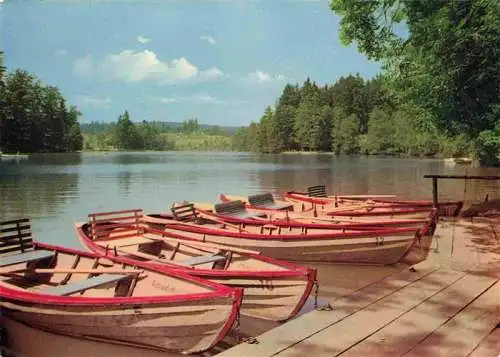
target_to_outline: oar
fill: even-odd
[[[108,268],[99,269],[81,268],[66,268],[44,269],[34,269],[25,268],[21,269],[16,269],[8,270],[4,269],[0,270],[0,275],[8,275],[18,273],[27,272],[31,272],[43,274],[69,274],[67,273],[76,274],[102,273],[111,274],[139,274],[143,272],[143,270],[132,269]]]
[[[147,238],[150,238],[154,240],[161,240],[170,239],[174,240],[178,242],[182,245],[189,247],[191,246],[197,249],[205,248],[222,249],[226,250],[240,253],[253,254],[262,254],[258,251],[251,250],[235,247],[226,247],[226,246],[208,242],[192,238],[188,238],[182,239],[168,236],[168,232],[159,231],[155,230],[152,234],[156,235],[156,234],[160,235],[160,233],[167,236],[152,236],[148,235]],[[132,250],[120,249],[129,253],[135,254]]]

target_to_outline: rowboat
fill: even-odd
[[[329,211],[319,208],[310,209],[299,212],[286,210],[272,210],[249,204],[249,200],[243,201],[241,197],[220,194],[219,199],[224,202],[214,204],[206,203],[194,203],[195,208],[207,216],[227,222],[248,225],[257,225],[272,224],[282,227],[291,227],[305,229],[330,229],[353,230],[368,230],[380,228],[399,227],[412,227],[418,229],[429,220],[434,223],[428,227],[434,228],[437,217],[437,211],[432,209],[426,209],[416,212],[414,217],[409,216],[405,217],[399,211],[395,214],[387,209],[375,209],[367,210],[366,214],[358,207],[348,210],[336,209]],[[423,234],[432,235],[433,231],[423,232]],[[414,212],[405,211],[409,215]],[[339,215],[333,216],[334,212]]]
[[[316,270],[263,256],[256,252],[236,248],[230,249],[194,240],[186,239],[171,232],[155,231],[154,227],[144,228],[142,209],[90,214],[88,223],[79,223],[76,227],[78,237],[89,249],[111,259],[128,263],[139,260],[161,271],[183,270],[192,275],[236,288],[244,288],[244,297],[240,311],[242,315],[277,321],[287,320],[296,315],[305,303],[316,280]]]
[[[242,289],[234,289],[177,271],[160,271],[140,262],[129,263],[115,262],[95,254],[33,241],[29,218],[0,223],[0,305],[2,314],[11,319],[35,328],[58,334],[103,341],[115,344],[130,345],[167,352],[188,354],[202,352],[213,346],[226,335],[236,321],[242,297]]]
[[[325,185],[314,186],[308,187],[307,192],[289,191],[284,194],[285,199],[296,202],[303,202],[315,205],[333,205],[337,207],[340,205],[351,205],[371,203],[376,207],[390,207],[399,208],[404,211],[404,207],[415,210],[428,209],[433,208],[433,202],[428,200],[403,200],[397,199],[393,196],[389,195],[327,195]],[[438,203],[438,216],[457,216],[460,212],[463,206],[463,201],[448,201]]]
[[[284,260],[297,261],[348,263],[379,265],[394,264],[400,260],[420,237],[420,230],[424,231],[428,229],[423,224],[421,229],[415,229],[411,227],[401,227],[367,230],[363,231],[353,230],[343,232],[336,230],[304,230],[286,229],[270,224],[262,226],[244,226],[218,222],[207,219],[200,220],[196,218],[188,219],[176,219],[173,214],[149,214],[144,217],[146,224],[169,235],[174,235],[179,239],[187,239],[205,242],[229,249],[240,248],[256,250],[265,255]],[[198,217],[194,205],[190,204],[193,212],[192,217]]]

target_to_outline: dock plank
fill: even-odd
[[[467,305],[474,301],[480,294],[489,289],[496,283],[495,279],[477,276],[467,275],[436,295],[425,301],[399,318],[354,346],[339,356],[346,357],[364,356],[379,357],[400,356],[408,352],[450,319],[455,316]],[[490,314],[492,309],[487,309]],[[468,335],[463,339],[469,339]]]
[[[248,357],[255,356],[261,357],[268,356],[272,356],[287,348],[304,340],[336,323],[340,320],[373,303],[419,280],[436,271],[437,267],[430,267],[413,272],[406,270],[393,274],[388,277],[360,289],[348,295],[335,300],[332,303],[333,311],[313,311],[303,315],[280,326],[268,331],[258,337],[259,344],[240,344],[217,355],[218,357],[239,356],[244,356]]]
[[[467,306],[458,314],[448,321],[441,327],[435,331],[417,346],[408,353],[403,356],[407,357],[430,356],[466,356],[472,352],[491,331],[497,324],[499,320],[500,283],[497,282],[489,289]]]
[[[469,357],[498,357],[500,354],[500,327],[498,327],[493,330],[490,333],[476,348],[473,352],[467,356]]]
[[[373,304],[340,321],[327,329],[316,334],[307,340],[299,343],[280,353],[279,357],[303,356],[309,354],[316,356],[336,356],[344,352],[370,335],[398,318],[424,301],[440,293],[456,282],[466,277],[466,273],[447,270],[438,270]],[[372,352],[367,355],[372,356]]]

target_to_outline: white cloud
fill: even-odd
[[[198,105],[208,105],[206,104],[229,106],[237,106],[242,105],[248,103],[245,101],[234,101],[222,100],[208,94],[197,94],[190,96],[168,97],[162,97],[154,98],[154,100],[162,104],[173,104],[184,103]]]
[[[74,61],[73,65],[74,71],[78,74],[82,76],[87,76],[91,75],[94,69],[94,66],[92,56],[88,55],[84,57],[78,58]]]
[[[83,107],[104,108],[109,106],[112,102],[111,98],[107,97],[104,98],[87,95],[78,95],[76,98],[77,105],[78,104]]]
[[[178,101],[178,99],[171,97],[159,97],[158,100],[160,103],[165,104],[170,104],[177,103]]]
[[[220,69],[216,68],[213,67],[213,68],[208,69],[200,72],[200,76],[205,78],[208,79],[215,79],[220,78],[224,76],[224,74]]]
[[[144,36],[139,36],[135,39],[138,39],[136,40],[142,44],[145,44],[150,42],[152,41],[151,38],[143,37]]]
[[[147,50],[135,52],[131,50],[125,50],[117,54],[109,54],[100,64],[95,64],[90,56],[78,59],[74,62],[74,68],[77,73],[84,76],[93,75],[101,76],[107,79],[122,82],[137,82],[150,81],[162,84],[174,84],[190,80],[212,80],[220,78],[224,75],[220,69],[216,68],[211,68],[204,70],[200,70],[183,57],[169,61],[161,61],[154,52]]]
[[[59,57],[63,57],[67,55],[68,53],[68,51],[63,49],[60,49],[54,52],[55,56]]]
[[[212,45],[216,43],[216,41],[213,37],[209,36],[201,36],[200,39],[207,42]]]
[[[282,75],[283,74],[272,75],[263,71],[259,70],[250,73],[244,78],[248,81],[254,83],[261,83],[273,81],[284,81],[286,80],[286,76]]]

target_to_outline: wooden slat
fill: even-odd
[[[94,238],[95,239],[103,239],[101,240],[111,241],[117,239],[121,239],[131,237],[138,237],[138,235],[136,231],[131,232],[133,233],[126,234],[122,234],[112,237],[109,238],[107,237],[104,239],[101,237],[103,236]]]
[[[344,357],[367,356],[402,356],[416,346],[430,334],[462,310],[468,304],[475,300],[477,296],[495,284],[495,280],[491,278],[478,276],[467,275],[456,282],[412,309],[396,320],[387,325],[340,355]],[[421,356],[433,355],[425,353]],[[456,356],[465,356],[463,353]],[[373,320],[368,323],[373,325]]]
[[[208,256],[198,256],[194,257],[184,260],[177,262],[180,264],[187,266],[193,266],[200,265],[208,263],[213,263],[221,261],[226,260],[226,256],[216,255],[210,255]]]
[[[434,332],[408,353],[403,356],[407,357],[428,356],[436,356],[445,351],[448,356],[465,356],[471,353],[491,331],[495,327],[499,321],[499,307],[500,291],[499,287],[500,283],[495,283],[460,312]],[[462,290],[464,292],[473,288],[473,286],[464,286]],[[498,352],[500,355],[500,345],[499,347]]]
[[[500,353],[500,327],[496,327],[498,328],[493,329],[487,337],[483,339],[480,343],[468,357],[497,357]]]
[[[33,244],[25,246],[21,247],[20,245],[17,245],[9,247],[4,247],[1,249],[0,250],[0,256],[7,254],[7,253],[18,252],[21,254],[25,252],[33,250],[34,246]]]
[[[327,197],[326,190],[326,186],[322,185],[318,185],[316,186],[312,186],[307,188],[308,194],[308,196],[313,197]]]
[[[309,349],[310,353],[314,352],[315,357],[337,356],[361,341],[367,336],[377,331],[426,300],[441,292],[451,284],[464,277],[465,273],[448,270],[439,270],[415,282],[375,303],[338,322],[329,328],[314,335],[306,341],[297,344],[279,354],[279,356],[295,356],[303,354]],[[313,352],[310,347],[314,346]]]
[[[41,250],[36,250],[24,253],[23,253],[2,257],[0,257],[0,267],[22,263],[26,263],[28,262],[35,261],[51,257],[52,257],[56,254],[54,252]]]
[[[29,223],[30,221],[30,219],[28,218],[23,218],[19,219],[6,221],[2,221],[0,222],[0,226],[7,225],[22,223]]]
[[[118,222],[125,221],[130,220],[128,221],[134,222],[141,218],[142,216],[143,215],[133,216],[115,216],[111,215],[101,219],[97,219],[89,220],[93,223],[100,224],[104,224],[111,221]]]
[[[30,237],[32,236],[31,232],[27,232],[25,233],[24,233],[13,235],[6,236],[0,237],[0,242],[3,241],[13,241],[18,240],[22,238]]]
[[[146,243],[150,243],[155,241],[156,240],[152,238],[140,237],[135,237],[131,238],[126,238],[114,239],[107,241],[103,241],[97,242],[97,244],[104,247],[108,245],[111,247],[115,246],[118,247],[123,247],[137,245]]]
[[[108,212],[92,213],[87,216],[90,217],[98,217],[110,215],[115,215],[133,213],[141,213],[144,211],[141,209],[130,209],[132,210],[113,211]]]
[[[121,280],[129,276],[127,275],[102,274],[96,277],[92,277],[84,280],[77,281],[69,284],[46,288],[36,292],[43,294],[64,296],[69,295],[90,289],[91,288],[95,288],[102,285]]]
[[[21,226],[17,226],[0,229],[0,233],[4,233],[17,232],[27,230],[31,230],[31,226],[29,224],[27,225]],[[3,235],[2,238],[5,236],[10,236],[8,235]]]
[[[326,329],[343,319],[353,314],[360,309],[365,308],[390,295],[395,291],[401,290],[415,282],[419,281],[435,271],[435,267],[421,270],[415,272],[405,271],[391,275],[387,278],[370,285],[344,297],[334,300],[331,304],[334,311],[313,311],[305,314],[298,318],[270,330],[259,336],[259,344],[241,344],[234,347],[219,354],[218,357],[233,357],[237,356],[254,357],[262,357],[275,355],[292,345],[303,341],[317,333]]]
[[[90,274],[88,273],[97,274],[104,274],[102,273],[111,274],[139,274],[143,272],[143,270],[132,269],[112,268],[98,268],[94,269],[86,268],[65,268],[45,269],[39,268],[41,269],[16,269],[14,270],[0,269],[0,275],[17,273],[22,272],[28,271],[40,274]]]
[[[1,240],[0,241],[0,252],[2,247],[15,246],[19,246],[19,249],[21,249],[20,244],[26,245],[32,241],[31,235],[25,236],[30,238],[28,238],[20,239],[16,237],[18,239],[10,239],[5,241]]]

